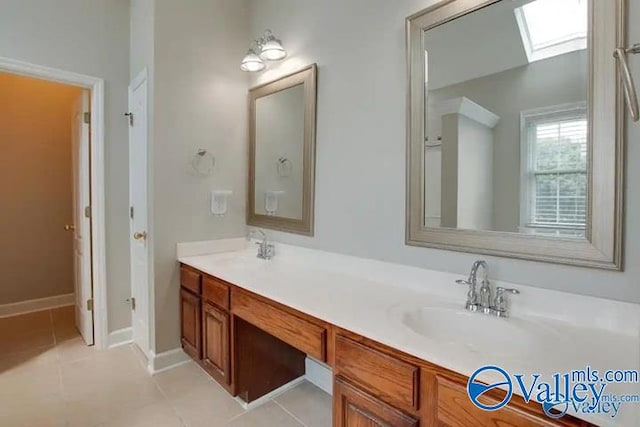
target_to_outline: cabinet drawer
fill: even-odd
[[[232,296],[232,313],[273,336],[321,361],[326,361],[326,329],[273,306],[242,292],[233,291]]]
[[[204,276],[202,280],[202,294],[203,300],[210,302],[226,310],[229,310],[229,286],[220,280],[209,276]]]
[[[567,415],[560,419],[553,419],[543,414],[540,406],[523,404],[525,408],[519,407],[516,401],[516,397],[506,406],[497,411],[485,411],[478,408],[469,399],[466,388],[466,382],[437,375],[437,400],[433,402],[437,415],[438,425],[444,425],[452,427],[465,427],[471,425],[479,427],[493,427],[497,426],[512,427],[584,427],[592,425]],[[481,398],[482,403],[489,405],[495,405],[502,400],[505,392],[495,389],[495,393],[491,392]],[[539,413],[532,413],[536,408]]]
[[[201,292],[201,274],[183,266],[180,270],[180,282],[181,286],[199,295]]]
[[[401,409],[417,410],[419,405],[419,368],[415,366],[385,354],[345,337],[337,335],[335,345],[335,366],[336,374],[344,377],[352,381],[361,388],[378,397],[382,400]]]

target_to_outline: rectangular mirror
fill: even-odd
[[[621,269],[623,122],[624,113],[613,51],[624,44],[623,0],[601,2],[590,0],[458,0],[442,2],[407,19],[410,84],[409,105],[407,240],[408,244],[604,268]]]
[[[313,236],[315,131],[316,125],[316,64],[298,72],[259,86],[250,90],[249,117],[250,121],[249,136],[250,152],[248,214],[248,224],[250,225]]]

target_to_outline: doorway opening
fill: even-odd
[[[49,335],[54,340],[80,337],[85,345],[103,349],[107,347],[104,196],[103,116],[104,83],[101,79],[0,57],[0,106],[2,110],[0,128],[1,193],[7,214],[1,222],[3,271],[9,285],[0,290],[0,317],[4,324],[2,328],[19,346],[21,342],[37,345],[46,335],[46,326],[53,329]],[[38,330],[43,337],[30,337],[29,332]],[[32,326],[15,327],[21,320]],[[27,336],[21,338],[19,330],[23,330]]]

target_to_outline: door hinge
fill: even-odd
[[[94,308],[94,302],[93,298],[86,300],[87,308],[87,310],[93,312]]]
[[[130,219],[134,219],[134,207],[132,206],[130,206]]]
[[[84,112],[83,116],[83,120],[85,124],[90,124],[91,122],[91,113],[89,112]]]
[[[134,312],[136,308],[136,302],[135,297],[131,297],[126,300],[126,301],[130,303],[131,307],[131,308]]]
[[[129,125],[129,126],[133,126],[134,122],[133,114],[132,112],[128,112],[123,114],[128,117]]]
[[[86,218],[91,218],[91,206],[86,206],[84,210],[84,214]]]

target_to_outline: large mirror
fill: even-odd
[[[408,51],[410,72],[408,166],[409,170],[407,242],[411,244],[605,268],[621,268],[622,130],[623,114],[613,51],[623,43],[623,1],[563,0],[459,0],[442,2],[408,19]]]
[[[298,72],[251,89],[249,98],[250,104],[249,108],[250,126],[249,130],[250,146],[248,216],[248,224],[307,235],[313,235],[314,169],[316,101],[316,68],[315,64]]]

